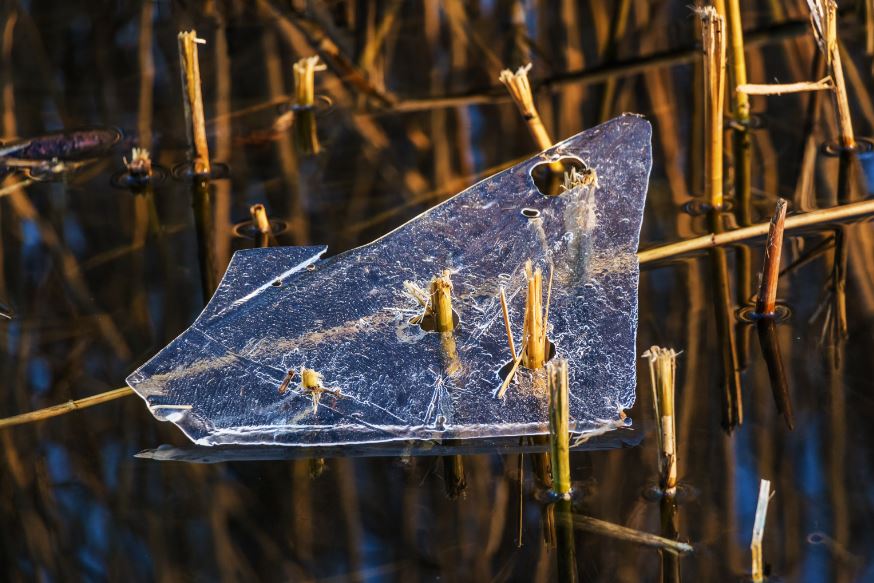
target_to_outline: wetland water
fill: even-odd
[[[58,176],[41,167],[0,198],[0,303],[15,315],[0,322],[1,417],[107,391],[189,326],[203,307],[203,257],[223,271],[233,251],[255,245],[245,225],[251,204],[261,203],[282,226],[276,245],[328,245],[330,255],[373,240],[428,208],[537,150],[517,109],[497,80],[501,69],[531,62],[539,112],[552,136],[560,140],[623,112],[642,113],[653,125],[653,164],[640,248],[707,234],[709,218],[692,212],[704,191],[704,143],[700,30],[685,1],[649,2],[329,2],[113,3],[35,1],[2,4],[0,55],[3,144],[64,129],[117,126],[122,134],[111,151]],[[454,457],[408,455],[197,464],[134,458],[142,449],[189,444],[174,425],[157,422],[138,398],[127,398],[39,423],[0,431],[0,565],[3,580],[116,580],[547,581],[559,578],[559,552],[529,455],[512,450]],[[655,343],[678,351],[677,424],[680,491],[675,527],[696,550],[680,558],[579,528],[574,533],[577,577],[587,581],[731,581],[749,577],[751,536],[760,478],[770,479],[776,494],[770,505],[763,546],[766,569],[783,581],[864,581],[874,579],[874,428],[868,423],[874,413],[874,233],[869,222],[857,221],[786,232],[779,295],[787,316],[775,326],[789,393],[775,400],[757,329],[737,316],[755,297],[763,240],[645,264],[640,271],[638,355]],[[779,196],[790,200],[790,214],[869,198],[862,152],[840,173],[838,160],[821,150],[839,131],[827,93],[751,98],[762,128],[751,131],[750,211],[733,196],[735,151],[726,144],[727,228],[769,220]],[[652,488],[658,483],[656,434],[647,364],[640,360],[631,447],[571,453],[576,513],[654,533],[665,532]],[[802,0],[742,2],[749,81],[757,83],[815,80],[824,75]],[[210,157],[229,166],[228,177],[210,184],[210,205],[192,211],[191,185],[169,175],[187,157],[176,33],[194,27],[202,39],[200,60]],[[872,58],[867,53],[863,3],[844,2],[838,27],[856,136],[874,136]],[[304,130],[281,123],[292,91],[292,64],[318,48],[331,66],[316,75],[317,111]],[[132,146],[148,147],[165,176],[140,195],[115,185]],[[725,360],[727,330],[732,330],[744,421],[730,432]],[[208,251],[197,245],[204,216],[210,225]],[[2,186],[25,177],[17,171]]]

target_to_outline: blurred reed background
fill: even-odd
[[[625,111],[644,114],[654,125],[654,160],[641,247],[711,233],[711,218],[697,211],[705,201],[704,75],[700,23],[686,1],[325,1],[126,2],[33,0],[0,2],[0,88],[3,141],[85,126],[117,126],[124,134],[114,153],[58,180],[28,184],[7,176],[0,202],[0,299],[16,316],[0,323],[1,417],[108,390],[190,324],[203,305],[197,238],[188,183],[168,178],[137,195],[109,184],[133,145],[150,149],[154,163],[168,169],[187,159],[176,35],[181,30],[197,29],[209,156],[230,166],[229,179],[211,181],[210,260],[220,275],[234,250],[257,244],[235,234],[255,203],[286,227],[273,234],[278,245],[328,244],[332,254],[369,241],[494,172],[538,150],[498,77],[501,70],[532,63],[531,80],[539,113],[552,139],[560,140]],[[549,581],[561,573],[540,486],[520,454],[467,456],[449,465],[431,457],[194,465],[133,459],[140,449],[187,442],[174,427],[154,421],[139,399],[130,398],[37,424],[0,431],[0,562],[3,580],[340,580]],[[778,298],[791,314],[773,328],[789,394],[772,393],[767,354],[736,310],[753,305],[764,241],[726,247],[722,256],[692,255],[644,265],[641,278],[639,353],[656,344],[678,350],[675,413],[678,482],[672,536],[695,543],[695,553],[679,556],[578,528],[573,542],[580,581],[733,580],[750,575],[750,545],[760,477],[775,489],[762,544],[767,571],[789,581],[858,581],[874,579],[874,515],[872,353],[874,342],[874,238],[869,224],[856,222],[786,233]],[[737,123],[726,122],[724,228],[767,221],[781,196],[798,212],[868,198],[871,160],[861,151],[839,173],[839,159],[822,152],[839,131],[827,92],[749,98],[759,129],[749,130],[750,171],[734,164]],[[660,445],[645,362],[641,361],[638,403],[629,413],[644,439],[636,448],[570,454],[579,513],[648,532],[666,532],[657,496]],[[752,83],[813,81],[826,74],[803,0],[741,1],[748,80]],[[874,20],[870,1],[843,1],[837,26],[855,135],[872,136]],[[303,132],[282,121],[295,97],[293,63],[315,54],[328,66],[314,75],[317,106]],[[749,207],[736,200],[734,185],[750,181]]]

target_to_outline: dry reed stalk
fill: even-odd
[[[133,394],[133,390],[128,387],[124,387],[76,400],[71,400],[65,403],[10,417],[0,420],[0,429],[36,422],[100,404]]]
[[[293,66],[295,98],[295,104],[300,107],[312,107],[315,101],[314,79],[316,71],[324,71],[326,66],[320,63],[318,55],[299,59]]]
[[[866,52],[869,56],[874,55],[874,0],[865,0],[865,17],[866,39]]]
[[[505,86],[512,99],[518,108],[540,150],[546,150],[552,147],[553,142],[546,129],[536,108],[532,91],[528,77],[528,71],[533,67],[530,63],[525,66],[519,67],[515,73],[508,69],[504,69],[498,78]],[[552,162],[549,168],[554,172],[563,174],[563,166],[557,162]]]
[[[141,148],[133,147],[131,153],[131,159],[129,162],[126,157],[123,157],[123,162],[127,169],[130,175],[139,178],[145,178],[152,175],[152,163],[149,150],[145,148]]]
[[[697,11],[702,24],[702,35],[704,55],[704,94],[705,110],[704,123],[705,145],[705,195],[712,209],[721,209],[723,205],[723,120],[725,85],[725,68],[726,48],[724,34],[725,23],[723,18],[711,5]]]
[[[250,213],[252,221],[259,233],[263,235],[269,235],[271,231],[271,228],[268,216],[264,205],[260,203],[250,206]]]
[[[676,492],[677,480],[677,471],[675,422],[674,405],[675,401],[676,353],[673,349],[669,349],[653,346],[642,355],[649,360],[650,375],[653,394],[653,402],[658,428],[660,487],[667,496],[674,496]]]
[[[785,220],[788,204],[785,199],[780,198],[777,203],[774,215],[770,223],[765,253],[765,258],[755,310],[758,315],[771,315],[775,313],[777,291]]]
[[[522,362],[525,367],[533,370],[541,368],[546,360],[545,339],[542,297],[542,273],[539,267],[532,271],[532,266],[530,259],[526,264],[525,269],[527,277],[527,288],[526,307],[523,326],[524,336],[527,340],[523,347],[523,358]]]
[[[714,248],[739,242],[765,235],[769,232],[771,222],[754,225],[720,233],[714,233],[637,252],[639,263],[644,264],[696,251]],[[785,219],[784,230],[788,231],[805,227],[843,220],[868,214],[874,213],[874,200],[867,200],[794,215]]]
[[[500,299],[502,308],[502,312],[509,346],[513,361],[517,358],[513,336],[509,317],[508,306],[507,304],[505,290],[501,287],[500,294]]]
[[[433,279],[431,283],[431,295],[430,306],[434,317],[435,327],[438,332],[451,332],[454,328],[454,319],[451,296],[453,287],[450,278],[450,270],[445,270],[442,275]]]
[[[177,37],[182,79],[184,109],[186,122],[186,129],[191,150],[190,154],[194,175],[208,175],[211,169],[206,135],[197,44],[206,44],[203,39],[197,38],[196,31],[192,30],[187,32],[180,32]]]
[[[558,359],[547,364],[546,369],[548,382],[549,404],[548,410],[551,464],[553,488],[553,492],[560,497],[568,497],[571,489],[569,454],[569,391],[568,362],[564,359]]]
[[[833,79],[835,87],[833,95],[840,137],[841,146],[846,149],[853,149],[856,144],[852,124],[842,64],[837,39],[837,2],[833,0],[806,0],[810,11],[810,18],[812,30],[818,46],[825,58],[828,72]]]
[[[678,553],[687,553],[694,550],[690,544],[669,539],[656,535],[586,516],[573,515],[573,523],[576,528],[618,539],[639,544],[646,546],[669,550]]]
[[[746,84],[747,77],[742,20],[739,0],[727,0],[727,23],[731,46],[731,81],[733,86],[737,88]],[[749,100],[745,94],[735,91],[733,98],[733,114],[736,121],[745,124],[749,122],[750,114]]]
[[[251,206],[250,211],[251,220],[257,231],[256,240],[257,247],[263,248],[270,246],[271,227],[269,219],[264,205],[259,203]]]
[[[772,496],[770,493],[770,481],[762,479],[760,482],[760,487],[751,543],[752,567],[752,581],[760,583],[764,580],[762,551],[762,541],[764,533],[768,505]]]
[[[736,89],[736,94],[747,95],[780,95],[794,93],[825,90],[834,90],[834,84],[831,77],[827,77],[814,82],[802,82],[783,84],[748,84],[738,85]]]

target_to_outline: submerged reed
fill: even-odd
[[[571,487],[569,453],[569,390],[568,363],[566,359],[558,359],[547,364],[546,369],[548,382],[549,402],[548,410],[552,480],[554,493],[562,498],[570,495]]]
[[[642,355],[649,360],[650,375],[653,394],[653,403],[658,429],[660,489],[668,496],[674,496],[676,492],[677,480],[677,471],[675,421],[674,411],[675,397],[676,359],[678,355],[674,350],[654,346]]]

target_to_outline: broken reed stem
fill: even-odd
[[[840,136],[841,146],[846,149],[853,149],[856,144],[851,119],[844,76],[837,38],[837,4],[835,0],[806,0],[810,11],[811,26],[818,46],[825,58],[828,72],[834,82],[833,102],[835,107]]]
[[[573,515],[573,522],[575,527],[590,532],[607,536],[613,538],[643,545],[672,551],[678,553],[685,553],[692,552],[693,548],[690,544],[673,540],[627,527],[618,525],[605,521],[582,515]]]
[[[76,400],[71,400],[65,403],[6,418],[0,420],[0,429],[36,422],[107,402],[123,397],[134,394],[133,388],[124,387]]]
[[[761,280],[755,310],[757,315],[770,315],[775,312],[777,291],[785,220],[788,204],[785,199],[780,198],[777,203],[774,215],[770,223],[768,236],[765,251],[765,260],[761,276]]]
[[[514,74],[510,69],[505,69],[500,73],[499,80],[504,84],[527,124],[532,135],[540,150],[545,150],[551,148],[553,143],[538,113],[535,105],[532,91],[528,77],[528,72],[533,65],[529,64],[518,68]]]
[[[525,367],[533,370],[541,368],[546,360],[546,344],[545,323],[542,299],[542,273],[539,267],[532,271],[532,265],[530,259],[525,266],[525,270],[527,277],[527,290],[526,307],[523,326],[524,331],[523,336],[525,340],[523,347],[523,356],[522,363]]]
[[[673,349],[669,349],[653,346],[642,355],[649,360],[650,375],[653,394],[653,401],[658,428],[660,486],[665,495],[674,496],[676,492],[677,480],[677,471],[675,421],[674,409],[675,395],[676,360],[677,354]]]
[[[736,94],[741,95],[779,95],[824,90],[831,90],[835,87],[831,77],[826,77],[814,82],[802,82],[783,84],[748,84],[738,85],[736,89]]]
[[[755,517],[751,543],[752,567],[752,581],[759,583],[765,580],[764,579],[762,549],[762,541],[764,533],[768,505],[771,497],[770,490],[770,481],[762,479],[760,482],[760,487]]]
[[[449,270],[444,270],[442,275],[433,279],[431,283],[431,307],[435,323],[435,327],[438,332],[451,332],[454,328],[454,324],[451,295],[453,287],[451,283]]]
[[[508,307],[506,297],[505,290],[501,287],[500,294],[500,298],[507,337],[512,359],[515,360],[517,357],[509,316]]]
[[[190,156],[194,175],[204,175],[209,174],[211,169],[206,134],[197,45],[206,43],[203,39],[197,38],[195,29],[187,32],[179,32],[178,37],[178,46],[180,62],[186,127],[190,148]]]
[[[327,67],[323,64],[319,64],[319,56],[313,56],[300,59],[294,63],[293,68],[295,95],[295,104],[300,107],[309,107],[313,106],[315,101],[314,76],[316,71],[324,71]]]
[[[269,219],[264,205],[259,203],[251,206],[250,211],[251,219],[257,230],[260,234],[265,235],[270,234],[271,230]]]
[[[569,390],[568,363],[566,359],[557,359],[547,364],[546,369],[548,381],[549,406],[548,410],[551,465],[552,470],[553,492],[560,497],[568,497],[571,487],[569,456]]]
[[[762,223],[725,232],[710,234],[644,250],[637,253],[639,263],[644,264],[693,252],[727,245],[766,235],[770,228],[770,223]],[[794,215],[785,219],[784,230],[787,231],[825,223],[834,222],[864,215],[874,213],[874,200],[867,200]]]
[[[714,209],[722,209],[723,202],[723,120],[725,85],[725,62],[726,50],[724,34],[725,19],[710,5],[697,11],[702,23],[703,47],[704,51],[705,107],[704,129],[705,133],[705,192],[709,205]]]

